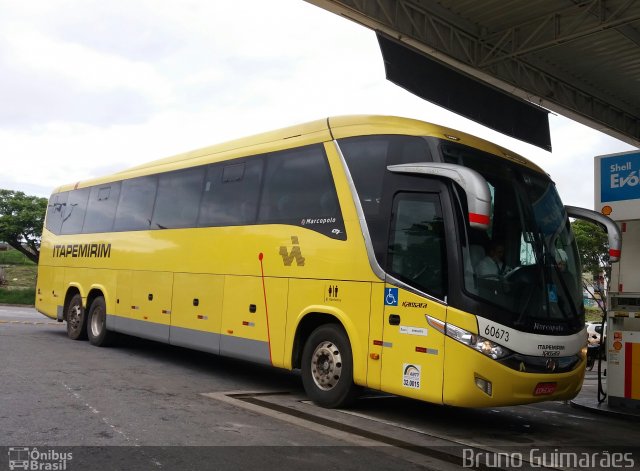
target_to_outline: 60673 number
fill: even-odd
[[[500,340],[507,342],[509,341],[509,332],[503,329],[498,328],[494,326],[487,325],[484,330],[484,335]]]

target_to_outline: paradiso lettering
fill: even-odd
[[[54,245],[53,250],[53,257],[92,258],[110,258],[111,250],[111,244],[78,244]]]

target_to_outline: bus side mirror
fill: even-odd
[[[607,231],[609,242],[609,250],[610,262],[616,262],[620,261],[622,240],[620,230],[615,222],[610,218],[595,211],[572,206],[564,206],[569,217],[585,220],[602,226]]]
[[[386,167],[390,171],[396,173],[423,174],[448,179],[453,181],[459,185],[464,190],[467,201],[469,223],[471,227],[483,230],[488,230],[490,223],[491,199],[488,183],[481,174],[474,170],[460,165],[446,163],[432,162],[427,162],[423,163],[418,163],[393,165]]]

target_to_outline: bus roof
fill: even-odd
[[[449,128],[413,119],[390,116],[372,115],[350,115],[322,119],[230,141],[202,148],[138,165],[113,174],[65,185],[55,189],[54,193],[123,179],[221,161],[237,157],[264,153],[343,138],[355,136],[377,134],[395,134],[429,136],[447,139],[467,145],[527,167],[537,172],[544,173],[539,167],[527,159],[502,147],[480,138]]]

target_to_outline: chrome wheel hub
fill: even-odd
[[[104,311],[100,307],[96,307],[93,311],[91,317],[91,321],[90,326],[93,337],[98,337],[101,333],[103,329],[104,323]]]
[[[70,316],[69,317],[68,321],[71,325],[72,328],[75,329],[79,328],[81,319],[81,307],[78,305],[73,305],[69,311]]]
[[[316,385],[321,389],[327,391],[336,386],[340,378],[342,370],[342,360],[340,352],[335,344],[328,341],[324,341],[317,346],[313,353],[311,361],[311,368],[312,376]]]

